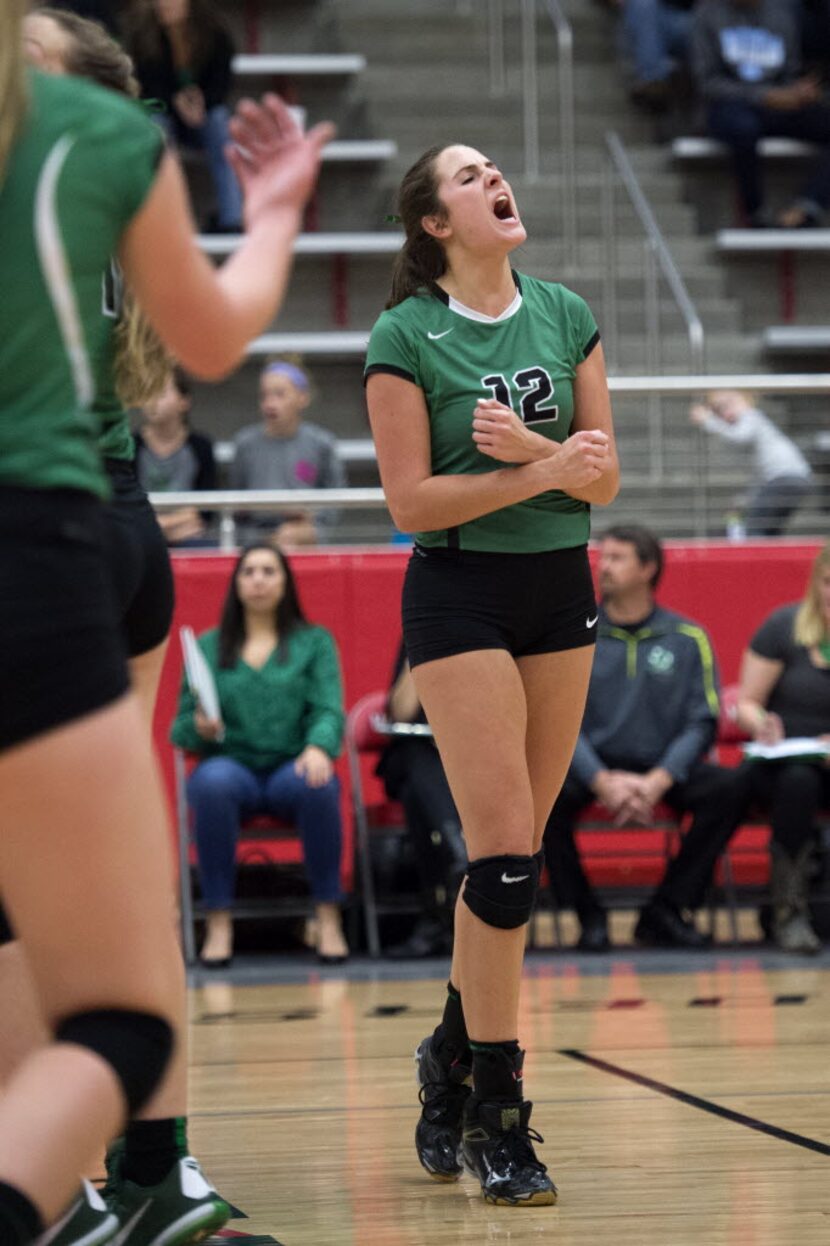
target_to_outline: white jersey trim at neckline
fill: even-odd
[[[479,323],[494,324],[510,319],[519,311],[523,300],[521,291],[517,289],[514,298],[499,316],[492,317],[468,307],[451,296],[448,296],[448,304],[449,310],[465,318]]]

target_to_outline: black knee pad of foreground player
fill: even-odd
[[[17,938],[12,928],[2,903],[0,903],[0,946],[13,942]]]
[[[122,1086],[131,1116],[143,1107],[159,1085],[173,1051],[174,1039],[172,1027],[165,1019],[148,1013],[117,1009],[102,1009],[75,1014],[65,1018],[56,1028],[55,1041],[77,1044],[92,1051],[111,1066]]]
[[[482,858],[470,862],[467,871],[467,879],[463,893],[464,901],[473,913],[489,926],[505,929],[514,929],[527,923],[532,913],[539,877],[539,867],[535,856],[507,854]]]

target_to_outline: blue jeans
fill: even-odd
[[[818,144],[821,149],[801,190],[801,199],[822,210],[830,206],[830,108],[823,104],[810,105],[793,111],[772,110],[735,100],[717,100],[708,106],[707,127],[711,136],[730,146],[742,209],[750,217],[763,206],[764,192],[761,159],[757,152],[757,141],[764,136],[788,137]]]
[[[665,5],[658,0],[625,0],[622,15],[622,22],[626,52],[633,62],[637,82],[650,82],[666,80],[677,61],[685,59],[692,17],[691,10],[681,10]]]
[[[238,232],[242,229],[243,209],[242,193],[236,175],[226,159],[224,149],[230,141],[228,125],[230,117],[229,109],[223,105],[217,105],[207,111],[204,123],[201,127],[191,127],[184,124],[173,110],[159,119],[167,134],[179,144],[204,149],[217,201],[217,225],[226,232]]]
[[[216,756],[201,761],[187,782],[187,799],[193,814],[201,888],[206,907],[213,910],[231,908],[235,887],[235,851],[241,818],[264,813],[292,822],[299,831],[303,842],[305,865],[312,897],[318,903],[337,902],[340,898],[341,827],[338,780],[334,777],[322,787],[313,788],[295,771],[293,762],[288,762],[272,771],[256,772],[228,757]]]

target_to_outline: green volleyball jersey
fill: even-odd
[[[385,371],[418,384],[425,396],[430,422],[432,473],[437,475],[478,474],[507,466],[481,453],[472,438],[474,408],[480,398],[495,398],[513,409],[533,431],[560,443],[568,436],[574,415],[573,384],[576,369],[600,340],[595,321],[584,299],[563,286],[516,274],[517,297],[500,319],[476,318],[435,286],[381,314],[371,333],[364,376]],[[455,545],[463,549],[502,552],[537,552],[583,545],[589,537],[589,506],[556,489],[498,510],[455,528],[415,533],[416,541],[424,547]]]
[[[163,144],[161,133],[137,105],[86,81],[31,73],[29,107],[0,184],[0,229],[3,298],[0,302],[0,483],[37,488],[75,488],[106,496],[108,491],[97,444],[102,422],[94,407],[112,374],[112,320],[102,313],[102,279],[126,225],[140,208],[154,180]]]

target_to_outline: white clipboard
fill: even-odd
[[[803,758],[821,759],[830,756],[830,748],[826,742],[820,739],[808,737],[789,737],[775,744],[766,745],[756,742],[746,743],[743,747],[745,757],[752,759],[769,761]]]
[[[186,625],[181,627],[179,632],[183,655],[186,678],[190,691],[196,699],[201,710],[207,718],[221,722],[221,711],[215,682],[212,672],[198,643],[192,628]],[[215,739],[220,743],[224,736],[224,728]]]

